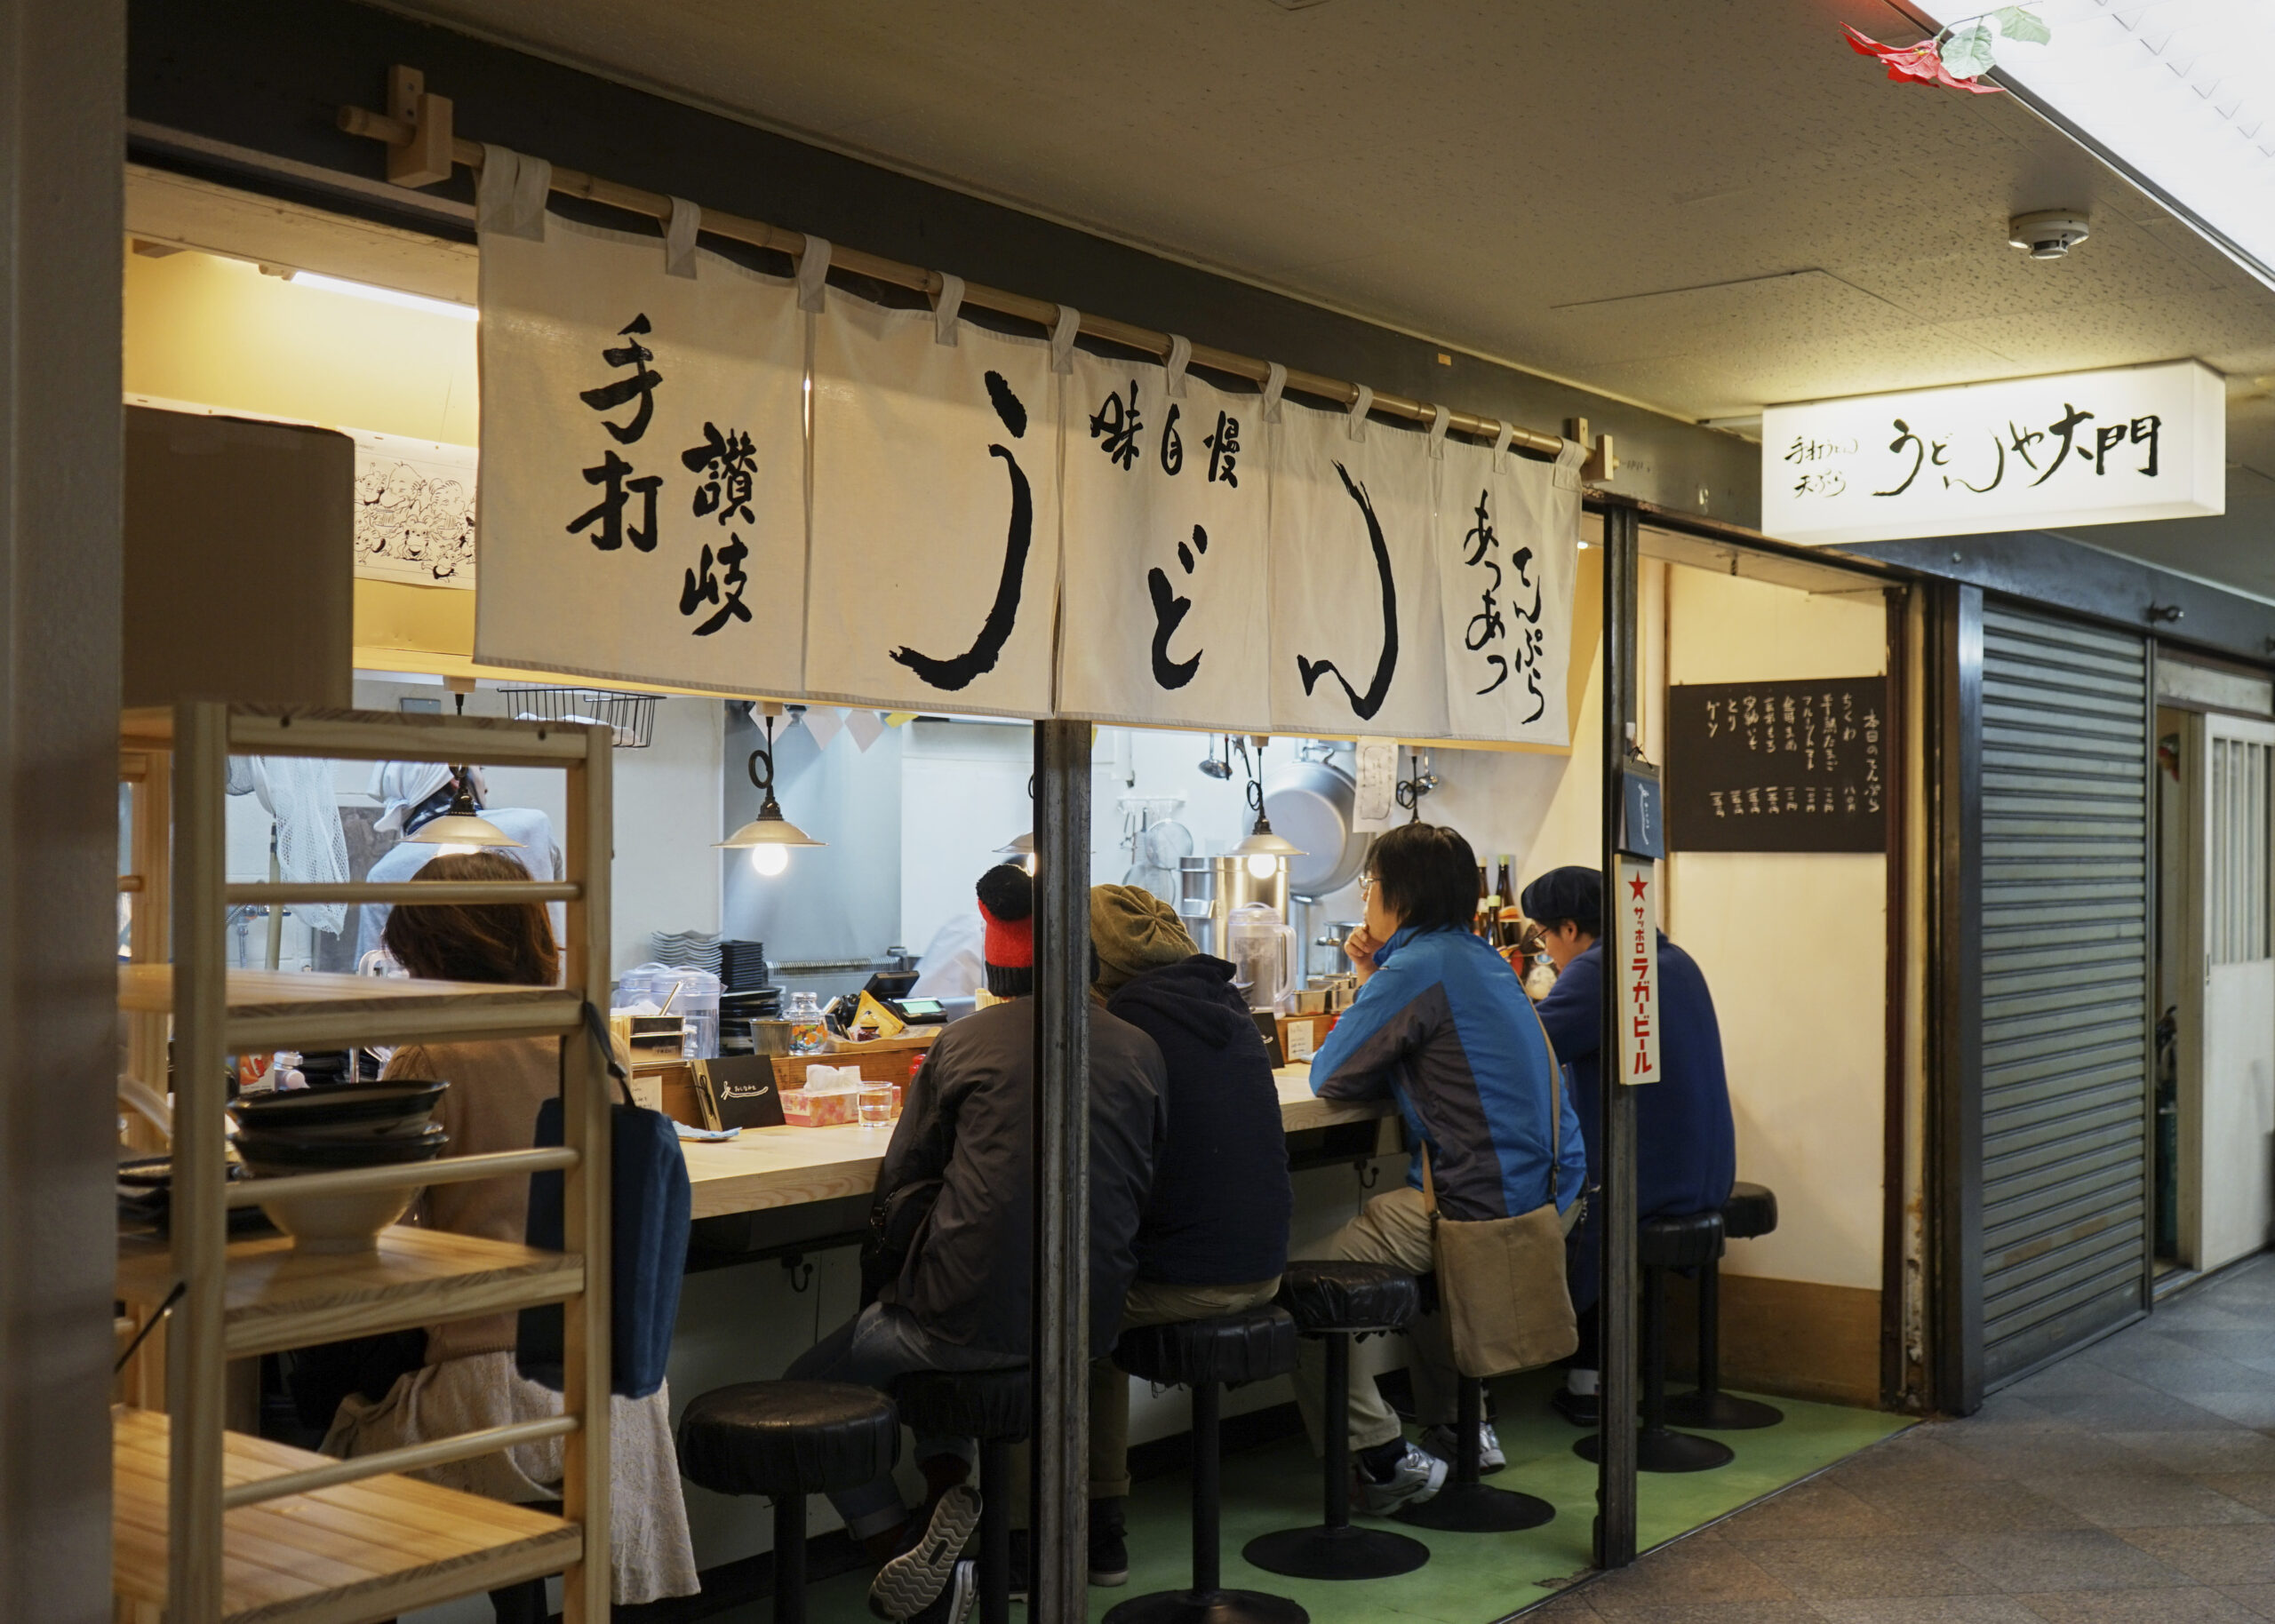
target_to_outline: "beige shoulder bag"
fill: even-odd
[[[1457,1221],[1439,1215],[1427,1142],[1422,1147],[1425,1205],[1430,1215],[1440,1296],[1458,1371],[1466,1377],[1487,1377],[1541,1366],[1570,1355],[1577,1347],[1577,1322],[1565,1277],[1565,1229],[1554,1201],[1561,1172],[1561,1071],[1552,1050],[1552,1134],[1546,1202],[1523,1214],[1487,1221]]]

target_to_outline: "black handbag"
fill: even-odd
[[[924,1229],[943,1187],[943,1180],[933,1178],[902,1184],[872,1205],[868,1231],[860,1247],[861,1302],[864,1309],[876,1300],[884,1286],[897,1281]]]
[[[642,1398],[659,1391],[664,1381],[685,1267],[691,1214],[691,1190],[675,1123],[664,1114],[632,1104],[625,1072],[617,1063],[597,1011],[587,1002],[584,1010],[587,1036],[598,1047],[626,1099],[611,1107],[611,1391],[623,1397]],[[523,1376],[557,1391],[564,1387],[564,1305],[556,1303],[520,1310],[515,1363]],[[564,1174],[554,1169],[531,1175],[526,1234],[528,1246],[556,1251],[564,1248]],[[536,1146],[564,1143],[563,1101],[558,1095],[539,1106],[534,1137]]]

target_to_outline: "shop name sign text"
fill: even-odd
[[[2224,512],[2224,395],[2221,376],[2199,362],[2182,362],[1770,407],[1763,416],[1763,527],[1769,534],[1802,544],[1835,544],[2219,514]]]

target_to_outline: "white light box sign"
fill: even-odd
[[[2224,394],[2221,376],[2196,361],[2182,362],[1768,407],[1763,416],[1763,529],[1774,537],[1803,544],[1834,544],[2221,514],[2224,512]]]

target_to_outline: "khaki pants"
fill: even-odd
[[[1357,1216],[1324,1242],[1308,1250],[1309,1257],[1387,1263],[1418,1276],[1435,1270],[1430,1222],[1420,1190],[1401,1186],[1371,1198]],[[1418,1421],[1424,1426],[1450,1425],[1455,1421],[1458,1377],[1442,1315],[1434,1312],[1418,1318],[1409,1329],[1411,1377]],[[1368,1449],[1399,1437],[1403,1430],[1395,1413],[1383,1399],[1372,1378],[1353,1358],[1348,1396],[1350,1446]],[[1306,1337],[1301,1343],[1294,1383],[1297,1400],[1315,1452],[1323,1452],[1325,1346],[1321,1340]]]
[[[1130,1377],[1106,1356],[1092,1360],[1090,1381],[1090,1500],[1126,1498],[1130,1491],[1128,1461]],[[1122,1329],[1211,1318],[1269,1304],[1278,1291],[1279,1280],[1275,1278],[1245,1285],[1183,1285],[1138,1280],[1127,1292]]]

